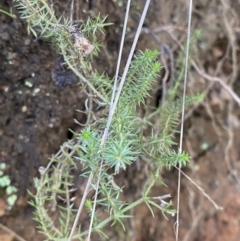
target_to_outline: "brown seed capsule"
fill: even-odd
[[[75,43],[74,45],[78,48],[77,49],[84,55],[82,56],[86,56],[88,55],[93,51],[94,47],[88,40],[88,39],[84,37],[81,31],[76,29],[75,27],[70,27],[72,28],[68,28],[68,30],[72,35],[74,39]]]

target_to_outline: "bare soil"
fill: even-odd
[[[26,23],[20,19],[12,1],[1,1],[1,8],[8,12],[12,7],[16,18],[12,18],[4,14],[0,15],[0,161],[8,164],[5,173],[9,175],[13,184],[18,188],[18,199],[15,206],[10,210],[7,209],[6,196],[2,189],[0,193],[0,225],[0,240],[5,241],[19,240],[16,234],[28,241],[41,241],[45,238],[36,232],[36,224],[32,219],[34,210],[27,202],[31,199],[27,191],[34,192],[33,179],[39,175],[38,170],[40,166],[46,166],[50,157],[59,150],[60,145],[73,136],[69,129],[77,131],[81,128],[74,123],[74,119],[84,123],[86,116],[75,110],[84,110],[85,95],[81,93],[80,86],[76,83],[60,87],[53,81],[51,73],[58,68],[58,55],[45,39],[37,39],[28,34]],[[205,102],[194,105],[186,114],[184,138],[184,149],[190,153],[193,161],[182,170],[197,184],[204,190],[200,190],[182,174],[180,209],[180,241],[240,241],[240,116],[240,107],[220,82],[208,80],[192,67],[188,83],[188,92],[205,92]],[[225,81],[236,94],[240,95],[240,77],[239,73],[240,51],[240,19],[239,15],[240,5],[237,1],[200,1],[194,5],[192,29],[201,29],[202,35],[197,46],[194,46],[197,64],[210,76],[216,76]],[[163,65],[169,70],[171,61],[162,46],[168,46],[175,58],[184,44],[187,26],[186,20],[188,5],[183,1],[158,1],[152,0],[144,26],[145,30],[139,40],[138,49],[156,48],[164,53],[160,59]],[[124,6],[120,0],[100,0],[98,1],[80,1],[79,15],[85,19],[92,14],[108,15],[108,21],[114,24],[106,29],[106,35],[101,41],[104,47],[99,56],[94,59],[93,65],[101,72],[106,72],[111,78],[114,74],[124,16]],[[132,213],[133,219],[126,221],[127,233],[117,228],[111,230],[110,240],[129,240],[140,241],[151,240],[174,241],[176,216],[168,216],[168,221],[157,210],[153,218],[146,205],[139,205]],[[144,165],[135,165],[120,175],[118,181],[125,185],[124,198],[131,200],[140,193],[144,179]],[[178,169],[163,172],[163,181],[167,186],[155,187],[151,195],[158,196],[171,193],[175,209],[177,205],[177,193]],[[126,58],[144,5],[144,1],[133,1],[128,27],[126,46],[124,50],[123,65]],[[208,200],[208,196],[224,209],[219,210]],[[160,38],[158,42],[150,35],[147,31],[153,32]],[[158,101],[161,96],[155,91],[152,98]],[[161,73],[163,78],[166,74],[166,70]],[[59,4],[59,12],[63,6]]]

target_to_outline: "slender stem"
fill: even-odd
[[[146,200],[146,197],[143,197],[138,200],[132,203],[123,209],[122,208],[122,213],[126,213],[128,211],[132,209],[138,205],[142,203]],[[114,219],[114,216],[111,216],[107,218],[100,223],[95,227],[94,226],[93,231],[103,228],[105,225]],[[85,230],[87,231],[82,232],[80,236],[81,237],[88,234],[89,230]],[[79,238],[79,235],[76,235],[72,238]]]
[[[71,4],[70,15],[70,21],[72,24],[73,20],[74,8],[74,0],[72,0]]]
[[[101,178],[101,172],[103,164],[103,159],[101,162],[100,168],[100,172],[99,170],[98,176],[96,190],[94,200],[92,215],[89,228],[88,233],[87,241],[90,241],[91,233],[93,224],[94,214],[96,207],[98,193],[100,180]]]
[[[12,18],[16,18],[16,17],[13,13],[12,15],[12,11],[8,12],[3,10],[4,9],[0,9],[0,13],[1,12]]]
[[[78,221],[80,215],[84,204],[87,196],[90,189],[90,188],[92,181],[92,173],[91,173],[88,180],[83,196],[79,207],[78,210],[76,217],[74,221],[74,223],[72,227],[71,232],[69,236],[68,241],[71,241],[72,238],[76,228]]]
[[[108,102],[107,98],[105,98],[102,94],[98,92],[92,84],[82,75],[74,68],[70,62],[67,57],[65,58],[64,59],[73,72],[84,82],[88,85],[88,86],[93,92],[95,94],[100,98],[101,98],[102,101],[106,103]],[[64,52],[65,52],[63,48],[61,46],[61,50],[64,56],[65,56]]]
[[[184,86],[183,90],[182,107],[181,123],[180,134],[180,139],[179,150],[180,154],[182,152],[183,138],[184,118],[185,104],[186,93],[187,75],[188,70],[189,54],[190,37],[191,31],[191,27],[192,7],[192,0],[189,0],[189,4],[188,23],[187,39],[186,52],[185,67],[184,80]],[[176,230],[176,234],[175,232],[176,237],[176,241],[180,240],[179,239],[179,222],[180,202],[180,195],[181,175],[181,163],[179,164],[178,181],[178,186],[177,205],[177,211]]]
[[[17,240],[22,241],[27,241],[21,237],[13,231],[5,226],[1,224],[0,223],[0,228],[5,231],[9,233],[9,234],[14,236]]]
[[[117,65],[116,70],[114,82],[114,86],[113,89],[111,102],[110,107],[114,106],[113,105],[113,102],[115,97],[117,84],[118,76],[120,65],[122,54],[123,46],[126,33],[127,25],[127,23],[129,12],[131,1],[132,0],[128,0],[127,5],[125,16],[123,30],[121,39],[120,48],[119,52]]]

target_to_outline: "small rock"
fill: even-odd
[[[21,109],[21,110],[24,114],[27,110],[27,106],[23,106]]]

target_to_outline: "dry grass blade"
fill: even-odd
[[[184,84],[182,102],[182,108],[181,121],[180,136],[180,140],[179,149],[180,153],[182,152],[183,136],[184,121],[185,101],[186,94],[187,76],[188,69],[189,55],[189,50],[190,40],[191,28],[192,8],[192,0],[189,0],[189,4],[188,21],[187,41],[186,48],[185,70],[184,77]],[[176,230],[176,241],[178,241],[179,237],[179,222],[180,198],[180,194],[181,174],[181,166],[180,164],[178,175],[178,189],[177,194],[178,192],[177,205],[177,211]]]

